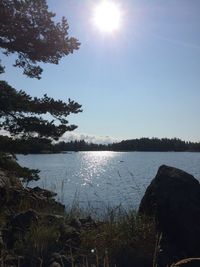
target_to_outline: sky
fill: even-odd
[[[12,67],[13,57],[3,58],[3,62],[6,67],[6,73],[0,76],[17,89],[21,89],[34,96],[41,96],[46,93],[50,96],[59,99],[66,100],[70,98],[82,104],[83,112],[69,117],[70,122],[79,126],[71,135],[65,135],[64,140],[71,138],[83,138],[90,141],[104,142],[145,137],[166,137],[170,138],[177,137],[185,140],[200,141],[200,58],[200,0],[113,0],[120,8],[122,15],[120,29],[112,33],[106,33],[98,30],[92,20],[94,9],[102,0],[47,0],[50,10],[56,13],[56,21],[64,16],[68,19],[70,36],[76,37],[81,43],[80,49],[72,54],[62,59],[59,65],[42,64],[44,71],[41,80],[26,78],[20,69]]]

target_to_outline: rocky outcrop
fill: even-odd
[[[11,176],[4,171],[0,169],[0,186],[1,190],[3,188],[12,188],[21,189],[23,187],[21,182],[20,181],[20,180],[13,176]]]
[[[72,254],[76,255],[76,261],[82,260],[79,256],[80,252],[86,251],[82,247],[83,243],[81,237],[86,233],[93,234],[93,230],[99,231],[103,223],[101,222],[96,222],[89,216],[85,218],[64,216],[64,206],[53,199],[55,193],[38,187],[32,188],[24,188],[21,183],[14,178],[6,177],[6,174],[0,171],[0,200],[1,212],[5,217],[5,221],[1,226],[2,247],[6,250],[3,261],[6,266],[19,266],[23,267],[32,266],[41,266],[41,264],[48,267],[71,266],[74,260]],[[181,170],[164,165],[160,167],[156,176],[148,187],[139,207],[139,212],[149,223],[149,217],[155,218],[156,224],[157,240],[153,267],[193,267],[200,266],[200,223],[200,184],[193,176]],[[133,250],[125,245],[118,253],[116,260],[118,266],[126,266],[147,267],[151,266],[152,253],[145,261],[144,257],[143,248],[137,251],[137,247]],[[151,244],[155,242],[153,237]],[[145,232],[143,227],[141,232]],[[40,256],[42,250],[42,258]]]
[[[38,187],[30,188],[29,187],[29,191],[32,193],[37,195],[38,196],[45,198],[51,198],[56,196],[57,194],[57,193],[44,189],[41,188],[37,186]]]
[[[154,263],[154,267],[164,267],[169,266],[173,263],[183,258],[196,257],[200,256],[200,186],[198,181],[191,175],[181,170],[163,165],[160,167],[156,176],[148,187],[139,207],[139,213],[155,217],[157,228],[157,242]]]
[[[37,187],[33,188],[25,188],[19,179],[12,176],[1,170],[0,171],[0,203],[1,209],[7,209],[10,213],[14,212],[15,213],[21,210],[29,209],[30,208],[42,211],[46,211],[50,210],[52,214],[53,213],[64,213],[65,206],[58,202],[54,200],[55,193],[51,191]]]
[[[2,220],[0,224],[0,251],[3,247],[4,252],[1,260],[3,265],[8,266],[21,266],[19,267],[36,266],[60,266],[71,267],[72,258],[71,253],[76,253],[81,244],[81,236],[84,231],[91,231],[99,225],[89,216],[84,218],[66,217],[64,211],[65,207],[53,198],[56,194],[48,190],[37,187],[33,188],[25,188],[17,178],[9,176],[4,172],[0,170],[0,203]]]

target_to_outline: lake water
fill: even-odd
[[[122,205],[126,208],[137,208],[144,193],[147,187],[155,176],[160,165],[164,164],[180,168],[190,173],[200,180],[200,153],[178,152],[73,152],[65,154],[52,154],[46,155],[42,154],[34,155],[18,155],[19,163],[25,166],[42,170],[40,174],[41,178],[38,182],[30,184],[33,186],[40,186],[54,191],[58,193],[58,199],[67,206],[78,200],[81,206],[85,207],[90,205],[95,208]]]

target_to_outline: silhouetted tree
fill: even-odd
[[[79,48],[80,43],[74,38],[68,36],[68,24],[66,19],[62,18],[62,22],[56,23],[52,19],[56,15],[49,11],[45,0],[0,0],[0,48],[5,55],[16,54],[17,58],[14,65],[23,69],[23,73],[31,78],[41,79],[42,68],[37,63],[49,63],[58,64],[60,59]],[[65,132],[74,130],[77,126],[69,124],[67,118],[71,113],[78,113],[82,111],[79,104],[69,99],[67,103],[60,100],[55,100],[45,95],[42,98],[32,97],[23,91],[18,91],[14,88],[4,81],[0,81],[0,129],[8,131],[12,138],[17,138],[23,142],[23,144],[35,140],[37,144],[46,143],[56,140]],[[15,151],[13,145],[1,147],[0,158],[0,168],[10,171],[27,182],[31,180],[37,180],[39,171],[21,167],[15,160],[13,153]],[[4,72],[5,68],[0,64],[0,74]]]
[[[23,91],[17,91],[6,83],[5,81],[0,81],[1,94],[0,95],[0,117],[1,121],[0,124],[1,128],[5,130],[10,132],[10,134],[14,136],[19,135],[23,138],[28,138],[29,136],[46,137],[50,137],[56,140],[67,131],[72,131],[78,126],[72,125],[68,125],[68,120],[67,122],[66,117],[72,113],[76,113],[80,112],[81,106],[77,103],[69,99],[68,103],[64,103],[63,101],[59,100],[57,101],[52,98],[50,98],[46,95],[42,98],[32,97]],[[40,115],[47,113],[52,116],[52,120],[45,119]]]
[[[3,50],[5,55],[17,54],[17,58],[14,65],[23,69],[25,74],[30,77],[41,78],[42,68],[36,63],[40,62],[58,64],[60,59],[79,48],[80,43],[74,38],[68,36],[68,29],[69,27],[66,18],[63,17],[61,22],[56,23],[52,20],[55,16],[55,14],[49,11],[46,0],[0,0],[0,46]],[[2,66],[0,71],[3,71]]]

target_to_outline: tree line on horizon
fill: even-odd
[[[178,138],[160,138],[162,139],[156,138],[138,138],[136,139],[126,140],[109,144],[101,144],[89,143],[83,140],[78,140],[67,142],[63,142],[63,141],[53,145],[54,150],[61,151],[107,151],[105,150],[112,151],[178,151],[192,151],[196,152],[200,151],[200,142],[192,142],[184,141]]]
[[[128,140],[124,140],[120,142],[108,144],[100,144],[90,143],[83,140],[78,140],[66,142],[63,141],[55,143],[51,143],[49,139],[33,137],[26,140],[17,139],[13,139],[7,136],[0,136],[0,150],[8,153],[11,152],[22,154],[52,153],[60,153],[66,151],[149,151],[162,152],[173,151],[180,152],[187,151],[196,152],[200,152],[200,142],[196,142],[184,141],[180,139],[176,138],[168,139],[170,138],[141,138]]]

